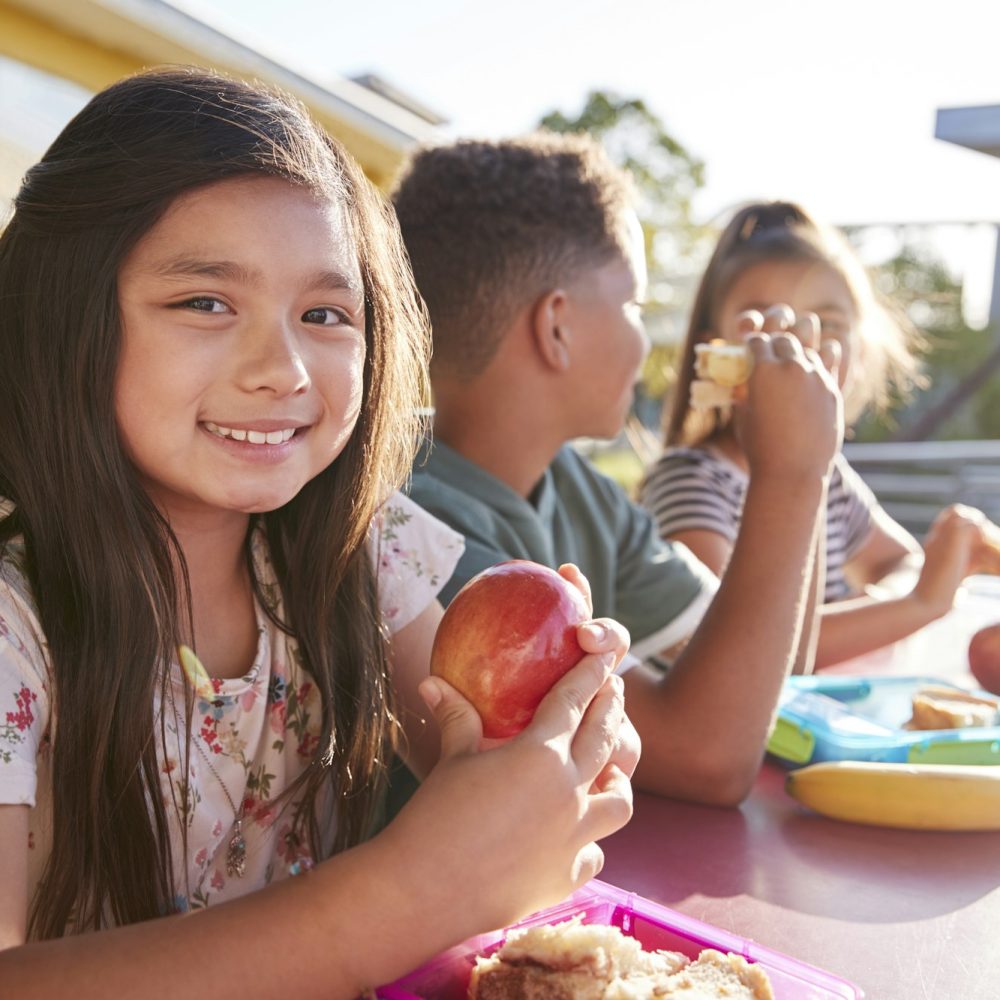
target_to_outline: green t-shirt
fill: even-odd
[[[446,605],[465,582],[485,568],[505,559],[529,559],[554,568],[567,561],[576,564],[588,579],[592,590],[595,617],[612,617],[627,627],[632,637],[632,653],[643,659],[687,637],[694,630],[719,584],[715,576],[682,545],[661,540],[649,515],[631,500],[619,485],[599,471],[569,445],[562,448],[529,498],[524,497],[441,442],[426,446],[414,466],[410,495],[419,505],[465,536],[466,546],[455,572],[439,596]]]

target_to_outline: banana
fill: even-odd
[[[785,787],[789,795],[820,814],[835,819],[864,824],[917,830],[964,831],[1000,830],[1000,765],[913,764],[854,761],[815,763],[788,774]]]

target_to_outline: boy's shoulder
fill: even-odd
[[[530,515],[533,505],[493,475],[444,444],[425,445],[415,464],[408,493],[419,505],[453,524],[457,521],[480,523],[484,520],[516,520]],[[603,516],[615,509],[630,507],[632,503],[623,487],[601,471],[571,444],[562,447],[546,470],[537,490],[536,500],[552,495],[552,502],[573,508],[597,507]]]
[[[503,517],[505,507],[516,509],[518,498],[511,490],[484,470],[443,444],[425,445],[414,465],[406,493],[418,506],[467,536],[476,527]]]
[[[584,524],[591,521],[601,526],[601,530],[611,530],[616,534],[626,524],[646,516],[640,505],[632,498],[624,486],[599,468],[573,444],[567,444],[560,449],[549,469],[554,490],[560,504],[574,523]]]

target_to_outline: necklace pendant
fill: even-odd
[[[228,844],[226,855],[226,868],[228,876],[240,878],[244,877],[246,866],[246,843],[242,833],[241,822],[237,821],[233,834]]]

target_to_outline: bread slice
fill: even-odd
[[[722,998],[729,1000],[774,1000],[766,973],[739,956],[706,949],[694,963],[679,952],[643,950],[638,941],[627,936],[615,927],[583,924],[578,916],[564,923],[526,928],[512,932],[505,944],[489,958],[478,958],[469,985],[468,1000],[638,1000],[679,997],[695,1000]]]
[[[991,727],[1000,723],[1000,699],[975,695],[945,687],[926,686],[917,690],[912,697],[912,717],[903,727],[910,730],[933,730],[957,728]]]
[[[718,385],[733,388],[746,382],[749,377],[752,365],[750,353],[745,345],[730,343],[718,337],[707,342],[695,344],[695,373],[698,378],[714,382]]]
[[[718,338],[695,345],[695,379],[691,382],[689,400],[691,408],[697,411],[728,407],[733,403],[735,390],[748,380],[752,364],[752,359],[745,345],[733,344]]]
[[[652,1000],[656,998],[691,1000],[773,1000],[774,996],[767,974],[757,965],[749,963],[740,956],[731,953],[725,954],[713,949],[702,950],[697,959],[662,983],[643,983],[645,977],[623,980],[611,985],[604,995],[604,1000]]]
[[[692,409],[698,411],[705,411],[715,408],[725,408],[731,406],[733,402],[733,389],[708,380],[697,379],[691,382],[689,401]]]

